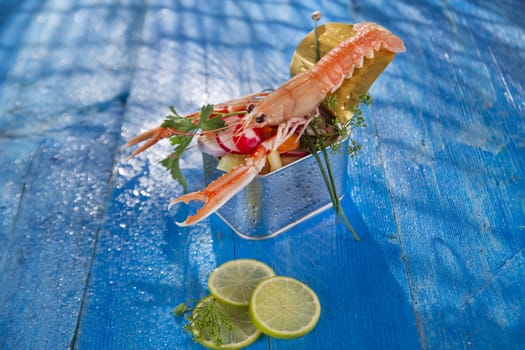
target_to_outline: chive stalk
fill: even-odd
[[[318,11],[316,11],[312,13],[311,17],[313,21],[314,27],[314,47],[315,53],[314,51],[315,63],[319,62],[320,57],[319,42],[318,32],[318,28],[317,24],[321,17],[321,13]]]
[[[317,151],[316,145],[313,141],[311,136],[306,133],[304,135],[309,147],[319,166],[320,171],[328,190],[335,213],[338,218],[342,219],[345,225],[351,233],[356,241],[361,239],[355,231],[349,221],[342,207],[338,194],[328,153],[320,135],[316,127],[312,125],[310,127],[313,131],[324,159],[324,164]]]

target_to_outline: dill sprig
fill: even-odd
[[[368,94],[364,94],[359,96],[358,97],[358,102],[354,108],[354,116],[350,120],[348,126],[350,130],[354,130],[358,128],[365,127],[367,126],[367,124],[363,114],[362,105],[370,106],[372,102],[372,97]],[[357,157],[358,153],[362,148],[362,147],[357,141],[350,137],[349,138],[349,144],[347,148],[347,153],[353,158]]]
[[[216,299],[209,297],[200,302],[193,308],[192,314],[187,316],[188,324],[184,326],[184,330],[192,334],[195,341],[204,340],[213,341],[216,345],[220,346],[224,344],[220,331],[225,329],[231,331],[234,327],[233,323],[228,316],[223,313],[217,303]],[[185,302],[176,306],[173,312],[175,316],[182,316],[192,310]]]
[[[173,312],[175,316],[182,316],[186,313],[192,310],[191,309],[186,303],[182,303],[180,304],[174,308]]]
[[[347,152],[350,157],[355,158],[358,156],[359,151],[361,151],[362,147],[358,142],[351,138],[349,139],[349,143],[347,147]]]
[[[358,97],[358,102],[355,106],[353,110],[354,115],[353,116],[350,120],[349,122],[349,126],[353,129],[361,127],[365,127],[367,126],[363,113],[361,106],[363,105],[370,106],[372,102],[372,97],[368,94],[364,94],[359,96]]]
[[[323,100],[323,104],[327,107],[331,109],[336,108],[339,102],[338,99],[337,95],[328,95],[324,101]]]

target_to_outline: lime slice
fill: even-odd
[[[255,342],[262,332],[256,328],[251,321],[247,307],[243,307],[227,305],[215,300],[211,295],[202,299],[196,306],[191,317],[189,328],[194,336],[195,340],[204,346],[213,349],[239,349],[247,346]]]
[[[248,306],[252,293],[256,286],[264,279],[275,275],[274,271],[267,265],[259,261],[250,259],[240,259],[227,262],[220,266],[210,274],[208,281],[208,286],[211,293],[215,298],[224,303],[239,306]]]
[[[320,315],[321,309],[320,303],[316,294],[307,286],[303,283],[293,278],[279,276],[267,279],[262,282],[255,288],[250,301],[249,309],[251,318],[253,322],[263,333],[276,338],[283,338],[287,339],[299,337],[304,335],[311,331],[316,325]]]

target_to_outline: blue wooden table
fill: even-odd
[[[271,265],[277,273],[301,279],[317,291],[324,311],[314,332],[290,342],[261,337],[252,349],[525,349],[525,2],[521,1],[313,1],[73,0],[2,0],[0,6],[0,349],[199,349],[182,328],[185,320],[172,316],[175,305],[207,295],[206,277],[217,265],[235,258],[257,258]],[[192,211],[182,205],[168,211],[167,202],[183,192],[158,163],[170,150],[165,142],[132,161],[122,147],[127,139],[160,123],[171,105],[186,114],[203,106],[279,85],[289,77],[288,65],[295,47],[312,26],[310,15],[316,9],[324,14],[321,23],[376,21],[404,39],[408,52],[398,55],[370,91],[375,103],[364,111],[369,126],[354,133],[364,150],[350,162],[343,206],[363,240],[356,242],[338,223],[330,210],[271,240],[257,242],[240,239],[215,216],[193,227],[179,228],[174,222]],[[195,151],[185,157],[182,166],[192,191],[204,187],[200,154]]]

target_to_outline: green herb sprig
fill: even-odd
[[[180,166],[180,159],[190,144],[193,138],[199,130],[210,131],[219,130],[224,127],[224,123],[222,119],[212,115],[214,109],[213,105],[209,104],[202,107],[201,112],[192,118],[182,116],[178,114],[174,107],[170,107],[171,114],[167,116],[161,126],[164,128],[169,128],[177,131],[177,134],[170,137],[170,141],[175,150],[166,158],[159,162],[169,170],[173,178],[183,187],[185,193],[187,189],[187,183],[182,173]]]
[[[331,138],[332,142],[327,134],[322,132],[319,128],[320,120],[321,116],[319,116],[310,123],[309,127],[312,131],[314,138],[306,132],[303,136],[305,144],[317,161],[320,171],[328,191],[336,216],[341,219],[356,240],[360,240],[359,236],[355,231],[347,218],[340,202],[327,149],[328,148],[335,152],[341,152],[341,145],[338,141],[348,137],[349,143],[346,150],[348,155],[355,158],[362,147],[359,143],[350,136],[352,131],[358,128],[367,126],[362,109],[362,105],[370,105],[372,101],[370,95],[366,94],[358,97],[358,102],[354,108],[354,116],[346,123],[341,123],[338,118],[332,115],[323,115],[326,120],[332,127],[336,129],[338,134],[336,138]],[[336,95],[331,95],[324,101],[324,105],[328,107],[337,105],[338,101]]]
[[[360,240],[359,236],[353,228],[346,216],[346,215],[340,201],[332,170],[328,153],[325,145],[317,127],[316,127],[314,123],[309,126],[314,133],[316,138],[314,142],[311,136],[306,133],[304,135],[310,151],[317,161],[323,179],[327,187],[334,211],[337,217],[342,219],[345,225],[356,240]],[[320,150],[323,156],[323,160],[319,155],[318,150]]]
[[[358,102],[354,108],[354,116],[350,120],[348,124],[347,129],[348,130],[353,130],[366,127],[367,125],[362,109],[362,105],[370,106],[372,102],[372,97],[368,94],[363,94],[358,97]],[[356,140],[349,136],[349,144],[347,148],[347,153],[353,158],[357,157],[358,153],[362,148],[362,147]],[[347,131],[347,136],[350,133]]]
[[[193,308],[184,303],[179,304],[174,310],[173,312],[175,316],[182,316],[191,312],[193,312],[186,317],[189,322],[183,329],[193,335],[193,339],[197,341],[205,339],[211,340],[219,346],[224,344],[224,341],[221,336],[221,329],[232,330],[234,326],[232,321],[217,307],[217,301],[213,298],[209,298]]]

